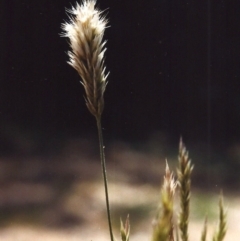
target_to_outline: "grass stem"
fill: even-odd
[[[114,241],[113,233],[112,228],[111,216],[110,209],[108,191],[108,187],[107,176],[106,165],[104,148],[102,130],[101,119],[101,115],[100,117],[96,117],[98,132],[99,140],[100,154],[102,170],[103,177],[104,181],[105,195],[107,212],[108,222],[110,234],[111,241]]]

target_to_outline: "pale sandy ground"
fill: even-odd
[[[1,211],[10,202],[12,206],[26,203],[35,204],[52,202],[51,206],[43,210],[36,221],[21,222],[21,217],[9,222],[5,223],[0,226],[0,241],[97,241],[103,241],[110,240],[108,230],[105,209],[104,191],[102,185],[99,162],[89,160],[89,157],[79,159],[78,153],[71,150],[72,155],[68,157],[68,161],[54,160],[45,167],[41,167],[41,160],[32,160],[21,167],[21,172],[25,173],[26,180],[9,183],[2,187],[0,194],[0,199]],[[129,212],[130,215],[131,227],[131,241],[144,241],[151,240],[152,223],[158,203],[160,185],[164,168],[164,160],[159,160],[141,153],[123,149],[114,153],[108,152],[109,159],[115,159],[108,166],[109,188],[114,226],[114,233],[117,240],[121,240],[118,228],[120,215],[123,220]],[[191,208],[192,212],[190,224],[190,241],[196,241],[200,239],[204,216],[211,208],[211,216],[209,219],[209,225],[208,240],[211,240],[213,232],[217,224],[218,198],[216,193],[201,193],[204,191],[195,189],[192,194],[193,198]],[[228,219],[228,230],[225,241],[240,240],[240,195],[225,194],[225,203],[227,207]],[[33,175],[37,176],[39,172],[43,172],[44,168],[53,173],[65,178],[67,174],[79,177],[69,185],[68,190],[64,192],[58,202],[55,201],[57,191],[48,183],[33,183],[27,180],[27,176],[30,181]],[[55,225],[64,213],[80,221],[71,225]],[[8,170],[10,176],[19,175],[19,171],[12,167],[10,172],[7,165],[2,162],[0,166],[1,171],[0,176],[6,176],[6,170]],[[198,197],[205,196],[204,201],[199,204]]]
[[[109,240],[109,236],[104,211],[105,207],[103,191],[99,183],[91,183],[87,183],[75,184],[74,188],[75,190],[72,196],[66,197],[65,202],[65,207],[68,212],[77,215],[86,217],[83,225],[79,225],[79,227],[57,228],[38,226],[29,224],[25,225],[21,225],[17,224],[9,225],[0,229],[0,241],[7,241],[77,241],[75,240],[104,241]],[[141,206],[141,207],[150,206],[150,210],[140,217],[141,219],[136,222],[132,221],[131,225],[132,229],[131,238],[132,241],[141,241],[150,240],[152,227],[151,226],[155,211],[154,207],[157,202],[157,189],[146,185],[136,187],[135,186],[116,184],[110,185],[111,201],[113,211],[119,207],[128,210],[131,218],[131,211],[134,205]],[[225,202],[228,207],[228,231],[225,240],[226,241],[240,240],[240,198],[228,198]],[[189,226],[190,240],[195,241],[200,240],[201,231],[203,226],[203,219],[196,219],[196,217],[191,217],[190,228]],[[82,199],[79,193],[83,188],[92,189],[93,193],[90,194],[90,198],[85,204]],[[209,224],[209,230],[208,235],[209,241],[217,225],[217,220],[210,219]],[[120,239],[119,231],[115,228],[114,233],[118,241]]]

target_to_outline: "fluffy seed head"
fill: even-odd
[[[70,42],[71,51],[68,51],[69,59],[68,63],[77,70],[82,79],[82,83],[86,93],[86,104],[90,112],[98,119],[101,115],[103,110],[104,102],[103,95],[107,84],[106,80],[108,73],[106,76],[105,73],[104,61],[105,45],[106,41],[103,41],[103,36],[107,23],[107,21],[100,11],[95,8],[96,0],[83,0],[82,4],[76,3],[76,7],[72,7],[72,9],[66,11],[70,12],[69,21],[62,24],[63,33],[62,36],[69,38]]]

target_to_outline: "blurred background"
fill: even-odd
[[[239,169],[240,163],[240,105],[239,64],[240,46],[239,24],[237,12],[240,6],[239,1],[193,1],[141,0],[123,1],[98,0],[97,6],[107,14],[110,27],[106,29],[105,37],[107,41],[106,63],[107,69],[110,73],[105,98],[105,109],[103,115],[103,131],[105,141],[111,200],[116,234],[118,233],[119,217],[125,218],[129,212],[132,223],[133,240],[147,239],[151,232],[151,222],[155,214],[160,186],[165,166],[165,158],[168,158],[171,168],[175,171],[177,165],[178,143],[181,135],[186,144],[195,167],[193,175],[193,221],[192,228],[201,229],[205,213],[209,213],[210,219],[214,225],[217,219],[217,204],[219,191],[223,189],[229,209],[229,235],[226,240],[231,240],[240,228],[237,224],[240,220],[239,193],[240,181]],[[63,0],[40,1],[20,0],[10,1],[2,0],[0,4],[1,31],[0,46],[0,223],[0,240],[34,240],[50,240],[106,240],[108,236],[105,214],[105,207],[95,120],[88,111],[84,102],[84,90],[79,82],[80,78],[75,70],[67,64],[68,39],[60,37],[62,23],[68,19],[65,8],[69,9],[76,2]]]

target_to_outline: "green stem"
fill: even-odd
[[[107,176],[106,165],[104,149],[103,139],[101,121],[101,115],[100,117],[96,117],[97,122],[98,134],[99,138],[100,154],[102,170],[103,177],[104,181],[105,195],[107,212],[108,222],[110,234],[111,241],[114,241],[112,229],[112,225],[111,218],[109,201],[108,192]]]

